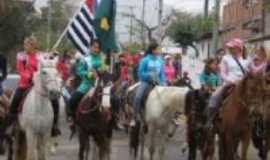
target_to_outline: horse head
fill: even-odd
[[[61,94],[62,82],[61,78],[56,67],[58,62],[58,58],[54,56],[52,56],[44,55],[44,56],[40,58],[38,70],[35,74],[34,77],[34,86],[37,86],[41,93],[48,96],[51,99],[57,99],[59,98]]]
[[[264,105],[265,99],[266,101],[265,96],[270,94],[266,94],[269,93],[270,93],[268,90],[267,92],[266,83],[266,77],[264,74],[260,73],[254,75],[250,74],[245,77],[244,78],[242,81],[240,81],[238,85],[239,89],[239,97],[242,104],[249,108],[251,114],[263,114]]]

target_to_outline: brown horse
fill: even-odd
[[[187,140],[189,152],[188,155],[188,160],[196,160],[197,150],[198,149],[200,150],[202,158],[202,160],[207,160],[207,158],[212,159],[213,157],[214,152],[214,148],[212,145],[208,145],[209,142],[207,138],[207,132],[204,126],[206,122],[207,118],[205,113],[206,113],[207,106],[210,95],[210,93],[203,90],[192,90],[187,93],[186,99],[185,114],[187,118]],[[213,139],[208,139],[211,140]]]
[[[252,130],[252,140],[255,147],[256,148],[258,149],[258,156],[263,160],[267,160],[269,149],[270,151],[270,111],[269,106],[270,108],[270,103],[269,96],[270,96],[269,92],[265,92],[267,93],[264,96],[265,100],[266,99],[263,110],[262,109],[263,114],[253,114],[252,125],[253,123]],[[269,72],[267,76],[266,74],[267,82],[266,84],[269,84],[269,77],[270,79]],[[266,88],[266,90],[270,91],[270,88]]]
[[[3,95],[0,98],[0,123],[2,123],[7,115],[9,111],[10,101],[11,97],[13,93],[12,90],[8,89],[4,89]],[[0,144],[0,154],[4,154],[5,152],[5,148],[8,147],[8,155],[7,159],[10,160],[12,160],[13,152],[13,140],[11,136],[6,134],[7,133],[1,133]]]
[[[238,158],[237,151],[241,141],[242,146],[241,151],[241,160],[247,160],[247,153],[250,142],[251,134],[252,123],[251,118],[254,113],[262,115],[262,110],[265,106],[264,104],[265,100],[264,96],[266,92],[265,89],[265,76],[261,75],[251,76],[247,76],[241,81],[237,84],[228,98],[226,99],[220,112],[220,116],[222,117],[221,123],[219,125],[219,131],[220,143],[219,147],[220,151],[220,160],[234,160]]]
[[[94,89],[89,91],[88,95],[84,97],[79,105],[79,108],[77,114],[77,122],[79,126],[79,141],[80,145],[79,150],[79,159],[84,160],[88,159],[88,154],[90,145],[89,142],[91,136],[98,148],[99,153],[98,156],[100,160],[110,160],[110,143],[112,136],[113,129],[114,123],[112,116],[111,109],[107,107],[105,110],[105,106],[102,106],[103,88],[104,81],[101,79],[98,80]]]

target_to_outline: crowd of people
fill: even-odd
[[[144,94],[151,86],[156,85],[170,86],[175,85],[176,81],[180,79],[184,80],[188,85],[192,85],[187,71],[183,71],[182,58],[181,54],[172,55],[168,54],[163,55],[160,51],[158,43],[151,43],[144,54],[132,54],[125,52],[120,54],[114,55],[113,75],[115,80],[120,80],[122,90],[121,93],[123,95],[126,88],[136,82],[141,82],[136,92],[133,103],[134,111],[134,123],[138,120],[137,116],[140,110],[141,103],[144,97]],[[216,57],[205,60],[205,66],[198,78],[201,84],[201,90],[208,92],[212,94],[209,104],[209,117],[214,116],[222,100],[222,94],[229,88],[234,85],[247,74],[256,74],[264,71],[267,67],[268,57],[266,49],[262,46],[255,50],[253,54],[247,54],[247,50],[245,49],[243,40],[236,38],[225,44],[226,50],[220,50]],[[78,80],[76,90],[71,95],[65,94],[67,105],[70,125],[74,125],[76,109],[80,101],[87,92],[93,88],[95,79],[98,77],[97,71],[104,70],[109,70],[105,63],[105,58],[101,55],[100,42],[97,40],[92,41],[89,54],[85,55],[76,54],[74,50],[66,51],[62,54],[54,51],[52,56],[59,56],[59,60],[57,68],[64,82],[68,80],[68,78],[73,76]],[[7,117],[6,122],[2,128],[6,128],[12,124],[16,119],[18,112],[18,108],[21,102],[33,84],[32,85],[33,74],[37,71],[39,55],[43,53],[38,49],[38,42],[36,38],[32,36],[25,39],[24,44],[24,51],[17,54],[17,72],[20,77],[14,98],[12,99],[10,111]],[[52,104],[55,115],[52,133],[54,135],[60,134],[57,124],[58,119],[59,105],[57,100],[52,100]],[[3,76],[1,82],[6,78],[6,64],[2,65]]]

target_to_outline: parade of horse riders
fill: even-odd
[[[265,0],[0,0],[0,160],[172,160],[268,160],[270,147],[270,0]]]

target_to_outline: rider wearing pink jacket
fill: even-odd
[[[237,38],[233,39],[225,44],[229,52],[229,54],[225,55],[222,59],[220,65],[220,75],[223,83],[222,84],[212,95],[209,102],[209,112],[208,119],[209,117],[208,125],[211,124],[211,123],[215,116],[219,108],[220,104],[222,100],[222,96],[226,89],[227,88],[233,85],[234,85],[242,79],[248,71],[249,60],[244,59],[243,54],[243,50],[244,44],[242,40]]]
[[[167,84],[171,85],[169,84],[172,84],[173,79],[175,75],[175,69],[172,63],[171,57],[170,55],[166,55],[165,58],[164,70],[167,83]]]

